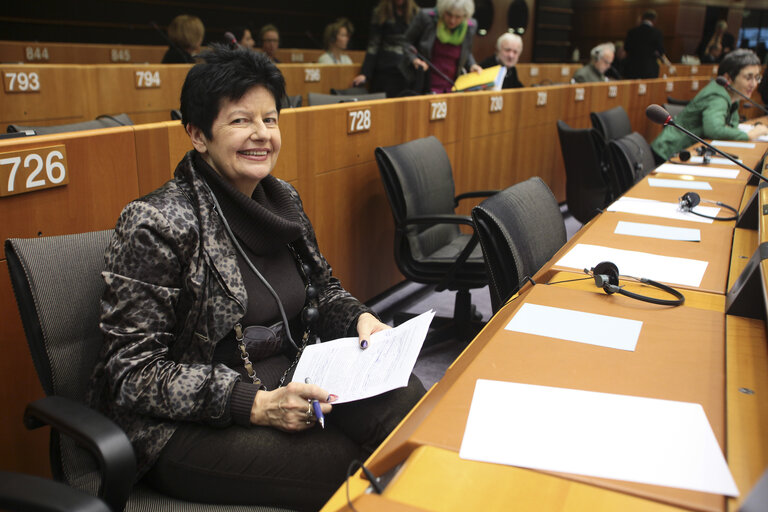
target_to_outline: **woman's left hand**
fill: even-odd
[[[473,64],[470,69],[471,72],[480,73],[482,73],[483,69],[482,67],[481,67],[477,64]]]
[[[390,326],[381,322],[369,313],[362,313],[358,319],[357,326],[359,341],[361,349],[366,349],[370,342],[370,337],[373,333],[392,328]]]

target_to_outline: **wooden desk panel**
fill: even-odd
[[[607,212],[599,217],[579,239],[580,243],[675,257],[709,261],[700,286],[695,288],[674,284],[676,288],[694,289],[721,294],[726,292],[727,277],[730,259],[733,222],[713,224],[708,224],[680,221],[671,221],[667,219],[622,213]],[[700,229],[702,241],[698,243],[655,239],[626,235],[618,235],[614,233],[617,223],[622,220],[634,222],[687,227]],[[554,264],[554,268],[565,268]]]
[[[466,99],[464,94],[442,94],[406,98],[400,101],[402,106],[402,123],[399,127],[402,131],[402,142],[408,141],[433,135],[439,139],[444,145],[456,142],[467,136],[469,131],[465,125],[468,113],[466,109]],[[446,102],[447,112],[445,119],[431,120],[432,102]]]
[[[628,97],[628,106],[627,111],[633,131],[644,134],[646,130],[646,125],[651,124],[647,119],[645,112],[646,108],[653,103],[663,104],[664,100],[660,103],[658,99],[654,97],[650,84],[643,80],[633,80],[628,82],[628,86],[625,91]],[[650,142],[654,139],[646,139]]]
[[[521,96],[518,90],[507,89],[502,91],[486,91],[461,94],[464,105],[465,114],[463,119],[465,138],[469,139],[513,131],[517,129],[520,121],[519,116]],[[491,111],[492,98],[501,98],[502,110],[495,112]]]
[[[724,319],[721,313],[685,307],[669,308],[611,296],[556,287],[535,286],[525,298],[525,302],[581,310],[644,321],[636,351],[629,352],[498,330],[449,386],[439,401],[409,435],[407,449],[428,445],[459,452],[476,379],[481,378],[698,403],[702,405],[720,445],[725,447],[725,386]],[[647,497],[673,505],[703,510],[723,510],[724,497],[704,493],[567,474],[568,478],[635,495]],[[499,315],[501,325],[506,325],[521,303],[514,303]],[[368,462],[374,473],[384,472],[388,467],[378,466],[376,453]]]
[[[585,84],[591,89],[590,100],[591,98],[591,111],[596,112],[602,112],[620,106],[627,112],[629,111],[629,105],[631,94],[631,84],[624,81],[619,81],[615,82],[609,82]],[[615,92],[615,96],[611,95]]]
[[[562,104],[563,112],[561,119],[574,128],[581,129],[591,127],[590,113],[592,112],[592,96],[594,88],[585,86],[587,84],[577,84],[566,89]]]
[[[136,160],[140,195],[144,195],[158,188],[173,177],[173,173],[186,152],[193,149],[188,137],[180,121],[165,121],[167,122],[138,125],[134,126],[134,132],[136,151]]]
[[[120,213],[127,203],[138,196],[138,186],[133,127],[118,127],[106,129],[4,140],[0,142],[0,153],[65,144],[69,177],[69,185],[0,198],[0,240],[13,237],[47,236],[100,230],[114,227]],[[5,257],[4,249],[0,249],[0,259]]]
[[[119,63],[160,63],[167,49],[166,45],[160,46],[138,45],[65,43],[24,41],[0,41],[0,62],[25,62],[31,64],[41,63],[52,64],[96,64]]]
[[[81,66],[49,65],[33,65],[0,65],[0,76],[4,77],[8,73],[25,73],[27,77],[33,72],[39,76],[40,92],[29,92],[7,93],[4,88],[0,93],[0,128],[4,133],[8,124],[41,125],[69,124],[90,119],[91,106],[87,102],[84,91],[87,86]]]

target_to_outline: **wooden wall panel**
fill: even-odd
[[[141,45],[66,43],[61,43],[26,41],[0,41],[0,62],[24,62],[32,64],[43,62],[49,64],[96,64],[119,63],[160,63],[167,49],[166,45],[157,46]]]

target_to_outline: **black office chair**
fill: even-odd
[[[103,342],[99,326],[99,305],[104,286],[100,273],[104,265],[104,252],[113,230],[97,232],[40,238],[6,240],[5,245],[8,268],[33,362],[46,396],[28,405],[23,419],[28,429],[51,425],[51,470],[55,479],[79,491],[98,496],[112,512],[127,511],[261,511],[265,512],[283,510],[267,507],[210,505],[185,502],[160,494],[141,482],[134,486],[136,467],[133,449],[126,435],[116,424],[84,404],[90,374]],[[17,510],[42,510],[31,503],[45,491],[41,490],[26,503],[17,504]],[[0,487],[0,505],[12,499]]]
[[[286,95],[283,99],[282,108],[297,108],[302,106],[303,99],[301,95],[294,95],[290,96]]]
[[[91,121],[86,121],[78,123],[50,126],[30,126],[14,124],[8,125],[7,130],[8,133],[21,132],[31,130],[37,135],[53,134],[96,129],[119,126],[129,126],[134,124],[128,115],[123,113],[115,115],[102,115]]]
[[[308,106],[312,106],[361,101],[384,99],[386,98],[386,93],[376,93],[353,95],[335,95],[310,92],[308,94]]]
[[[582,129],[575,129],[559,119],[556,124],[566,173],[566,200],[569,212],[580,222],[584,224],[590,220],[601,210],[611,203],[620,193],[618,180],[609,166],[608,159],[603,157],[604,153],[604,142],[594,128]]]
[[[637,131],[608,143],[608,153],[611,160],[611,164],[620,182],[623,191],[627,190],[650,172],[656,167],[654,157],[650,145]]]
[[[670,104],[676,105],[685,106],[691,101],[689,100],[684,100],[675,98],[668,96],[667,97],[667,103]]]
[[[368,94],[368,90],[364,87],[349,87],[351,88],[341,89],[331,88],[329,92],[333,95],[346,95],[355,96],[364,95]]]
[[[534,177],[514,185],[485,200],[472,209],[472,215],[480,241],[489,277],[492,309],[495,314],[519,289],[527,277],[532,277],[563,245],[567,239],[565,224],[556,199],[545,183],[538,177]]]
[[[674,103],[663,103],[663,107],[673,118],[682,111],[686,106]]]
[[[171,120],[180,120],[182,119],[182,115],[180,109],[171,109],[170,114]]]
[[[600,112],[591,112],[590,117],[593,128],[601,135],[606,143],[610,141],[632,133],[631,122],[626,112],[622,106],[618,106],[611,109]]]
[[[462,199],[476,197],[487,197],[497,191],[477,191],[456,196],[450,161],[440,141],[433,136],[393,146],[376,148],[375,156],[392,212],[395,226],[394,255],[398,267],[407,279],[419,283],[436,285],[437,291],[456,290],[453,321],[437,321],[432,324],[442,326],[444,330],[431,337],[430,341],[437,341],[459,333],[465,337],[472,334],[480,326],[475,308],[471,301],[470,289],[484,287],[488,282],[481,250],[474,234],[463,234],[458,226],[463,225],[475,228],[470,217],[456,214],[454,209]]]

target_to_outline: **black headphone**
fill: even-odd
[[[660,299],[639,294],[628,291],[619,285],[619,271],[617,266],[613,262],[605,261],[598,264],[590,270],[584,269],[585,273],[592,275],[595,281],[596,286],[600,287],[608,294],[617,293],[638,300],[664,306],[679,306],[683,304],[685,299],[682,293],[671,287],[646,278],[635,278],[640,282],[657,288],[675,297],[675,299]]]
[[[692,192],[686,192],[683,196],[679,198],[679,204],[680,210],[705,218],[720,221],[728,221],[737,220],[739,217],[738,211],[734,208],[721,202],[701,199],[698,193]],[[716,205],[729,210],[735,214],[729,217],[724,217],[710,216],[692,210],[701,203],[708,203]]]

